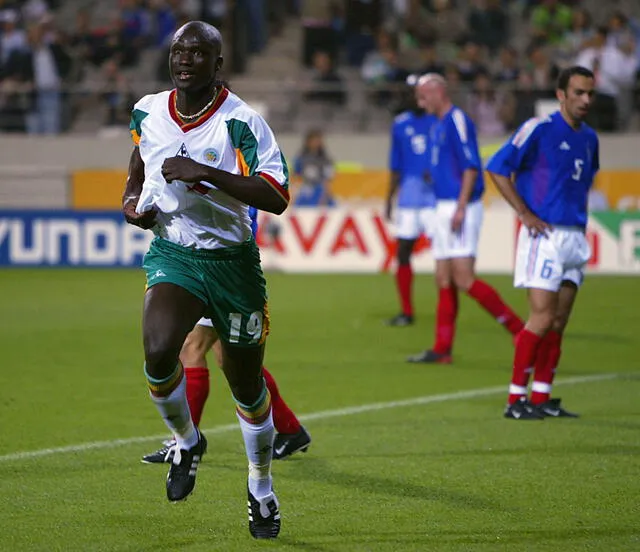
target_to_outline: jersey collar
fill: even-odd
[[[181,119],[177,113],[176,104],[176,89],[171,90],[168,100],[168,107],[170,116],[180,129],[185,133],[201,125],[210,119],[214,115],[224,102],[228,96],[229,92],[226,87],[222,87],[215,102],[208,110],[195,120],[186,122]]]

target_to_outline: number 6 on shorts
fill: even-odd
[[[548,280],[552,276],[553,270],[553,261],[550,259],[546,259],[543,263],[540,275],[542,279]]]

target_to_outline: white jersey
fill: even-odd
[[[130,127],[134,142],[138,147],[145,166],[145,179],[137,210],[141,213],[154,207],[159,211],[153,231],[156,235],[182,246],[206,249],[213,249],[237,245],[249,239],[252,234],[248,206],[219,190],[212,183],[191,184],[180,181],[166,182],[160,171],[165,158],[183,156],[233,174],[261,177],[288,202],[288,170],[272,131],[262,117],[228,89],[222,88],[214,104],[196,120],[185,124],[176,113],[176,90],[167,91],[145,96],[135,104]]]

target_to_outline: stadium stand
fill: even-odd
[[[475,117],[482,133],[502,135],[534,113],[539,102],[553,98],[554,79],[559,69],[577,61],[597,66],[605,57],[609,77],[603,76],[599,84],[599,106],[592,122],[602,130],[638,130],[638,68],[640,57],[640,4],[627,0],[604,2],[597,0],[403,0],[272,0],[266,3],[253,0],[122,0],[118,1],[0,0],[0,132],[89,132],[126,126],[132,101],[143,94],[171,86],[166,71],[167,44],[176,27],[188,19],[205,18],[221,27],[225,38],[226,74],[232,88],[266,115],[276,131],[301,132],[316,126],[328,131],[385,131],[394,115],[408,105],[403,85],[409,73],[442,71],[455,88],[453,97]],[[53,63],[44,75],[34,60],[42,46],[52,54]],[[41,111],[52,113],[48,119]]]

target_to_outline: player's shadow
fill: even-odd
[[[288,478],[298,479],[303,482],[312,480],[322,484],[329,484],[342,488],[354,488],[361,492],[405,498],[411,498],[423,501],[444,502],[460,508],[482,511],[516,512],[514,508],[506,508],[498,502],[467,493],[442,487],[412,484],[401,480],[362,473],[347,473],[338,471],[330,467],[323,458],[305,458],[303,462],[287,462],[291,467],[286,474]]]
[[[571,341],[583,341],[619,344],[623,344],[631,342],[630,338],[624,336],[613,334],[590,332],[578,332],[576,333],[569,331],[564,334],[564,339]]]

